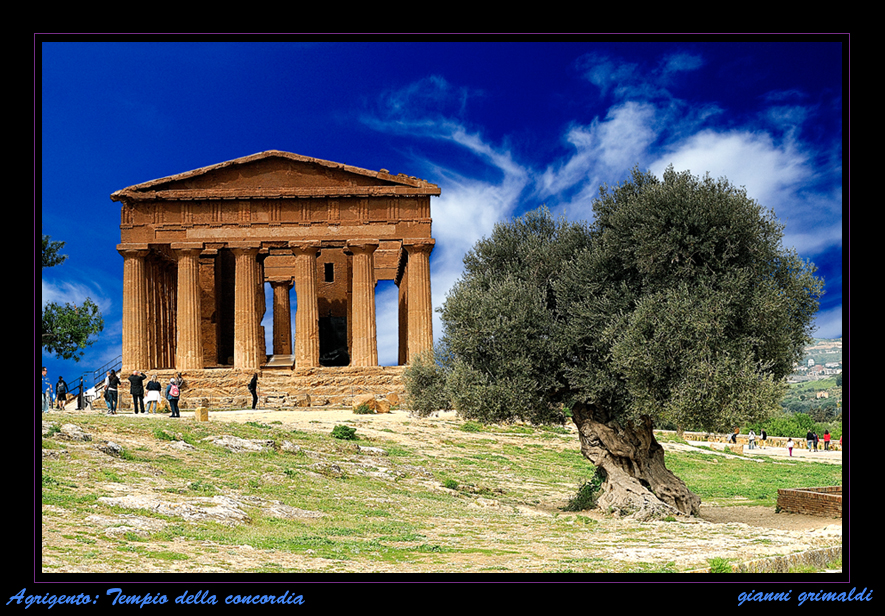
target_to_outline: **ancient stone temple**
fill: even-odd
[[[123,371],[166,369],[188,371],[227,367],[250,372],[268,367],[290,369],[324,366],[378,366],[374,288],[379,280],[393,280],[399,289],[399,364],[432,345],[432,313],[428,257],[435,243],[431,236],[430,197],[440,195],[439,187],[418,178],[364,169],[280,151],[268,151],[124,188],[110,197],[121,204],[121,241],[117,248],[123,259]],[[268,307],[273,313],[273,353],[267,351],[261,322]],[[273,287],[272,306],[265,306],[265,283]],[[296,302],[294,324],[290,318],[293,294]]]

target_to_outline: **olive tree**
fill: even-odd
[[[698,512],[700,499],[664,465],[664,451],[652,433],[657,421],[692,429],[725,430],[766,417],[778,407],[784,380],[809,340],[822,286],[813,266],[782,246],[783,227],[774,216],[725,179],[716,180],[667,169],[661,178],[635,169],[628,180],[614,187],[603,186],[594,202],[592,224],[556,220],[544,208],[499,225],[464,257],[464,270],[441,309],[443,336],[432,369],[421,363],[426,384],[429,374],[445,385],[426,388],[435,399],[421,408],[424,413],[444,398],[465,418],[488,422],[575,423],[583,455],[605,476],[598,505],[640,518]],[[421,399],[423,390],[406,370],[411,399]]]

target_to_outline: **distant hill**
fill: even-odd
[[[843,338],[839,337],[834,339],[818,338],[805,348],[805,354],[801,363],[797,365],[795,371],[788,377],[788,381],[795,383],[828,378],[843,371]]]

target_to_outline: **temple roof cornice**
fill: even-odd
[[[386,170],[372,171],[352,166],[275,150],[271,150],[123,188],[113,193],[110,198],[117,202],[163,200],[173,201],[188,200],[213,200],[354,197],[403,197],[438,196],[441,192],[437,185],[404,174],[392,175]],[[272,181],[258,182],[257,178],[262,176]],[[216,178],[223,178],[223,182],[209,181]]]

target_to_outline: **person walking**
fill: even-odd
[[[749,444],[748,449],[753,450],[751,449],[755,449],[756,436],[755,432],[751,429],[750,428],[748,435],[748,442]]]
[[[763,428],[761,432],[760,439],[760,448],[764,448],[765,442],[767,438],[767,435],[765,429]]]
[[[47,369],[44,365],[42,368],[42,379],[39,388],[42,412],[45,413],[49,412],[52,402],[53,397],[52,394],[52,384],[47,375]]]
[[[144,402],[144,388],[143,383],[147,376],[134,369],[132,375],[128,377],[130,384],[130,393],[133,399],[133,404],[134,414],[138,414],[140,410],[143,414],[145,413]]]
[[[161,396],[161,391],[162,387],[158,380],[157,375],[153,375],[145,388],[147,392],[145,400],[147,409],[146,413],[158,413]]]
[[[788,438],[787,442],[786,443],[786,448],[787,446],[789,452],[789,456],[792,457],[792,453],[794,444],[792,438]]]
[[[258,374],[254,373],[247,387],[252,396],[252,410],[256,409],[258,398],[257,392]]]
[[[807,446],[807,450],[808,450],[810,454],[813,450],[814,442],[814,433],[810,430],[808,430],[806,437]]]
[[[61,376],[60,376],[56,385],[56,393],[55,408],[63,411],[66,400],[67,388],[66,384]]]
[[[829,447],[831,439],[831,436],[828,430],[825,430],[823,437],[824,443],[824,449],[825,451],[829,451]]]
[[[178,404],[180,397],[180,391],[176,378],[171,378],[164,395],[169,402],[171,412],[170,417],[175,418],[180,417]]]
[[[106,389],[106,398],[108,410],[107,415],[116,415],[116,412],[118,400],[118,388],[121,381],[114,370],[109,370],[107,374],[105,389]]]

